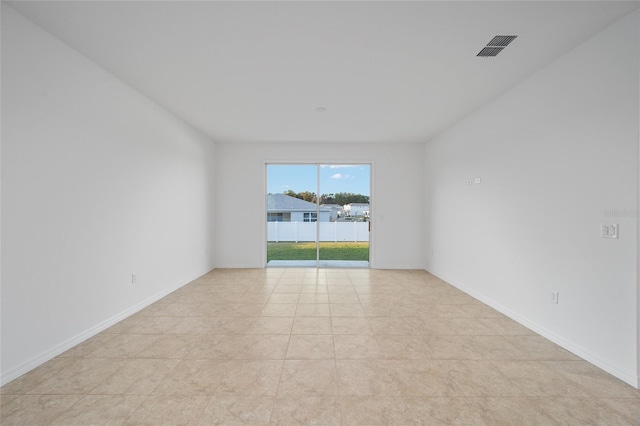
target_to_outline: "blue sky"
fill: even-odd
[[[370,165],[361,164],[357,165],[320,165],[320,194],[326,194],[342,192],[349,192],[370,196]],[[290,189],[296,192],[317,192],[317,170],[316,165],[291,165],[269,164],[267,168],[267,193],[281,193]]]

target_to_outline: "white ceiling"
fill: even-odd
[[[13,8],[124,81],[219,142],[424,142],[639,6],[637,2],[590,1],[402,2],[347,2],[82,1],[68,2],[47,1],[43,2],[9,2]],[[514,34],[520,36],[496,58],[477,58],[478,51],[496,34]]]

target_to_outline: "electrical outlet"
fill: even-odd
[[[558,304],[559,294],[560,293],[556,291],[552,291],[551,294],[551,299],[554,304]]]
[[[474,181],[475,184],[480,184],[481,182],[481,178],[475,178]]]
[[[137,282],[137,275],[136,273],[132,273],[131,278],[131,280],[132,284],[136,284]]]
[[[619,231],[618,224],[601,224],[601,238],[616,239],[618,239],[619,233]]]

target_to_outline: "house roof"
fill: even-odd
[[[320,206],[323,207],[331,209],[336,209],[341,210],[343,209],[343,205],[335,204],[324,204]]]
[[[267,212],[297,211],[312,212],[316,211],[316,204],[283,194],[267,194]],[[325,207],[320,207],[319,211],[324,212],[330,211],[331,210]]]

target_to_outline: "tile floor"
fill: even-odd
[[[424,271],[344,269],[259,269],[251,270],[214,270],[174,293],[1,388],[1,425],[56,425],[221,424],[406,425],[414,424],[527,425],[630,425],[637,424],[640,392],[566,351]]]

